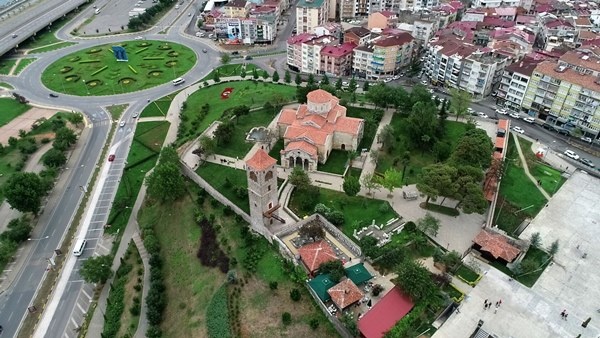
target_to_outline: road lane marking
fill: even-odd
[[[83,288],[82,291],[87,298],[90,299],[93,297],[91,296],[90,296]]]
[[[82,313],[85,313],[85,311],[83,307],[77,302],[76,301],[76,306],[80,309]]]

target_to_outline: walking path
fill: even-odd
[[[534,176],[530,173],[527,162],[520,146],[519,137],[513,132],[511,132],[512,135],[515,142],[516,147],[526,175],[534,184],[547,200],[551,200],[551,196],[538,184],[538,182]]]

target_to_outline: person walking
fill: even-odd
[[[566,311],[567,310],[563,310],[560,314],[563,320],[564,318],[565,320]]]

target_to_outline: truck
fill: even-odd
[[[136,8],[138,7],[134,8],[129,12],[129,17],[136,17],[140,15],[145,13],[146,9],[144,8]]]

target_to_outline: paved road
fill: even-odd
[[[45,1],[36,2],[25,10],[10,15],[6,14],[0,17],[0,55],[3,55],[17,45],[47,26],[49,22],[52,22],[84,3],[87,0],[43,0]],[[17,36],[13,37],[15,33]]]

